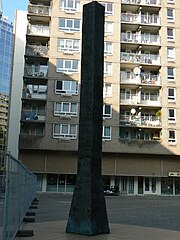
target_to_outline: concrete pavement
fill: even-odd
[[[180,219],[179,215],[180,209],[180,197],[111,197],[106,198],[107,209],[110,226],[110,234],[98,235],[89,237],[76,234],[65,233],[66,224],[71,200],[71,196],[61,195],[48,195],[44,194],[38,196],[39,202],[39,206],[36,215],[36,223],[27,223],[22,225],[22,229],[33,230],[34,236],[27,239],[32,240],[81,240],[89,239],[94,240],[157,240],[180,240]],[[23,237],[17,237],[16,240],[23,240],[27,238]]]

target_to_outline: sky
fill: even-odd
[[[16,9],[17,10],[27,10],[28,2],[28,0],[2,0],[3,10],[3,14],[4,16],[8,16],[8,21],[9,23],[14,22],[14,17]]]

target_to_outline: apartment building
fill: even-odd
[[[180,2],[176,0],[111,0],[107,1],[103,0],[99,2],[105,6],[104,67],[103,125],[102,146],[102,172],[105,186],[118,186],[121,194],[134,195],[154,194],[159,195],[180,195],[180,101],[179,97],[180,87],[178,80],[180,73],[180,27],[179,23],[180,15]],[[27,19],[26,43],[24,59],[24,71],[22,75],[21,113],[19,117],[19,159],[38,176],[38,187],[39,191],[56,192],[73,192],[77,169],[78,129],[81,55],[82,6],[89,1],[73,0],[29,0]]]

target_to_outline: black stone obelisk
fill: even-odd
[[[107,216],[105,200],[103,190],[103,186],[101,174],[102,137],[102,120],[103,98],[103,80],[104,36],[104,7],[95,1],[84,5],[83,10],[82,46],[81,73],[80,113],[79,124],[78,166],[77,178],[69,214],[68,222],[66,228],[66,233],[75,233],[85,235],[93,235],[109,233],[109,228]]]

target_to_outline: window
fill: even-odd
[[[112,116],[112,105],[106,104],[104,104],[103,107],[103,117],[106,118],[111,118]]]
[[[168,121],[171,123],[175,123],[176,121],[176,109],[170,108],[168,110]]]
[[[112,15],[113,13],[113,3],[107,2],[98,2],[105,7],[105,14],[108,15]]]
[[[112,63],[110,62],[104,62],[104,74],[107,75],[112,75]]]
[[[168,101],[171,102],[175,102],[176,100],[176,93],[175,88],[168,88]]]
[[[168,143],[171,145],[175,145],[176,143],[176,130],[170,129],[168,131]]]
[[[113,33],[113,23],[111,22],[105,22],[105,30],[104,28],[105,35],[112,35]]]
[[[168,22],[174,22],[174,9],[168,8],[167,11],[167,18]]]
[[[171,67],[167,67],[167,75],[168,81],[175,81],[175,68]]]
[[[47,86],[45,85],[36,85],[28,84],[27,87],[27,92],[31,97],[31,94],[46,94],[47,90]]]
[[[58,51],[73,52],[79,52],[80,50],[80,41],[75,39],[65,39],[59,38],[58,41]]]
[[[63,138],[76,139],[77,135],[77,125],[63,124],[53,124],[53,138]]]
[[[175,33],[174,28],[167,28],[167,39],[168,41],[172,41],[175,40],[175,36],[174,31]]]
[[[70,19],[60,18],[59,21],[59,29],[63,31],[78,32],[80,31],[80,20],[76,19]]]
[[[113,48],[112,50],[113,43],[111,42],[104,42],[104,54],[107,55],[112,55],[113,53]]]
[[[72,12],[76,11],[80,11],[80,0],[60,0],[60,9],[66,11],[72,11]]]
[[[103,97],[112,97],[112,84],[110,83],[104,83],[103,88]]]
[[[58,80],[57,81],[56,79],[55,86],[55,93],[58,94],[76,94],[74,95],[78,94],[78,83],[75,81]]]
[[[78,65],[79,61],[78,60],[62,59],[57,59],[57,66],[56,71],[58,72],[73,73],[77,73],[78,71]]]
[[[111,127],[103,126],[103,130],[102,137],[103,140],[111,140]]]
[[[167,3],[174,3],[176,1],[174,0],[167,0]]]
[[[69,102],[54,102],[54,115],[58,116],[61,115],[77,116],[77,103]]]
[[[167,57],[168,61],[174,61],[175,59],[175,48],[171,47],[168,47],[167,50]]]
[[[158,101],[159,99],[159,97],[158,92],[146,92],[142,91],[141,94],[141,101]]]

